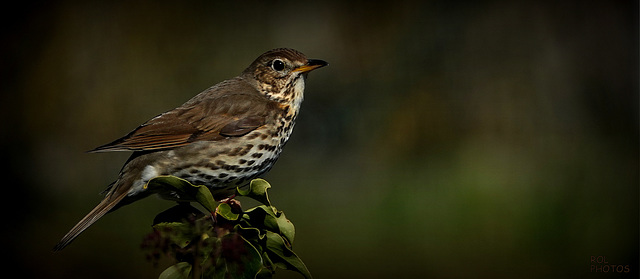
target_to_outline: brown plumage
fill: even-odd
[[[307,59],[302,53],[291,49],[274,49],[261,55],[238,77],[224,81],[205,90],[177,108],[154,117],[123,137],[90,152],[129,151],[134,152],[125,164],[116,180],[107,190],[104,199],[63,237],[53,250],[61,250],[92,224],[107,213],[127,204],[155,193],[144,187],[149,180],[160,175],[175,175],[193,183],[209,187],[215,195],[222,196],[232,193],[235,187],[246,185],[251,179],[268,171],[274,164],[292,131],[303,96],[305,75],[310,71],[328,64],[324,61]],[[159,192],[164,199],[185,200],[174,192]]]
[[[163,149],[181,146],[198,141],[213,141],[232,136],[241,136],[265,124],[268,117],[273,117],[279,107],[278,103],[267,98],[248,85],[243,79],[237,78],[222,83],[210,88],[198,95],[182,106],[153,118],[140,126],[125,136],[111,143],[96,148],[91,152],[120,151],[137,151]],[[227,92],[230,88],[236,92]]]

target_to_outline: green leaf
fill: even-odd
[[[230,205],[226,203],[222,203],[217,206],[216,210],[216,214],[228,220],[233,221],[237,221],[240,216],[240,214],[231,212],[233,211]]]
[[[302,261],[285,243],[283,237],[278,234],[268,231],[266,231],[267,241],[266,246],[267,250],[274,255],[269,257],[276,265],[280,264],[284,264],[287,270],[288,269],[296,271],[300,273],[306,278],[312,278],[310,273],[306,266]]]
[[[236,190],[239,195],[248,197],[258,201],[265,205],[271,206],[271,202],[269,200],[267,193],[267,189],[271,188],[270,184],[266,180],[260,179],[253,179],[250,184],[249,189],[245,190],[238,188]]]
[[[159,279],[186,279],[190,278],[189,274],[190,274],[192,268],[191,264],[190,264],[186,262],[181,262],[171,266],[165,270],[159,275]]]
[[[268,230],[275,233],[281,234],[289,243],[293,243],[295,235],[295,228],[292,222],[290,222],[282,211],[274,211],[275,208],[271,206],[262,205],[246,210],[243,218],[248,224],[257,228]]]
[[[198,187],[198,191],[196,195],[196,200],[204,207],[211,212],[213,212],[216,207],[216,202],[212,194],[209,189],[205,186],[199,185],[201,186],[195,186]]]
[[[194,185],[186,180],[173,176],[159,176],[150,180],[144,187],[151,190],[164,189],[175,191],[185,200],[196,201],[198,202],[210,212],[214,212],[217,203],[215,201],[211,192],[206,186],[200,185]]]
[[[243,219],[247,226],[252,226],[262,230],[263,229],[270,230],[275,232],[279,232],[278,226],[276,218],[276,213],[272,209],[272,207],[264,205],[262,205],[250,209],[244,212]]]
[[[182,193],[188,193],[189,189],[187,188],[196,187],[186,180],[173,176],[158,176],[150,180],[149,180],[145,186],[146,189],[155,190],[159,188],[164,189],[172,190],[176,190]]]
[[[255,243],[253,244],[258,248],[262,248],[258,245],[256,245],[255,244],[260,244],[259,243],[264,237],[260,230],[254,227],[248,227],[246,228],[239,224],[234,227],[234,228],[242,237],[251,243]]]
[[[156,224],[168,222],[182,222],[186,220],[192,220],[199,219],[205,217],[205,216],[201,211],[187,203],[179,203],[179,204],[168,209],[156,215],[153,221],[154,226]]]
[[[292,222],[286,218],[284,212],[280,211],[278,216],[276,220],[277,221],[277,225],[279,229],[279,233],[291,244],[293,244],[294,239],[295,235],[295,228]]]

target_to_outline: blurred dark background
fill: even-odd
[[[297,226],[295,249],[317,278],[638,278],[639,231],[638,1],[390,1],[273,1],[201,1],[197,2],[143,1],[104,2],[80,1],[26,2],[3,10],[0,124],[4,166],[3,238],[10,260],[4,262],[25,278],[156,278],[169,262],[153,267],[139,247],[155,215],[174,204],[153,197],[123,208],[101,219],[61,253],[50,252],[55,243],[102,198],[99,194],[114,179],[129,153],[87,154],[87,150],[116,139],[157,114],[177,106],[209,86],[240,73],[256,56],[275,47],[291,47],[331,64],[309,75],[305,101],[293,137],[273,170],[265,178],[272,184],[271,199]],[[604,256],[609,264],[629,266],[629,273],[592,273],[590,256]],[[275,278],[300,278],[294,273],[280,270]]]

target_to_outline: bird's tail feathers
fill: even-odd
[[[127,193],[120,193],[114,196],[114,191],[111,191],[99,204],[82,219],[67,233],[53,249],[55,251],[60,251],[68,245],[79,235],[90,226],[107,213],[116,207],[121,200],[126,197]]]

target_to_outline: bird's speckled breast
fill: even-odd
[[[210,188],[214,194],[223,195],[232,194],[235,187],[247,185],[251,180],[269,171],[276,161],[292,133],[297,112],[285,106],[282,113],[273,124],[263,126],[241,137],[230,137],[220,141],[205,141],[192,143],[188,148],[181,147],[171,150],[155,152],[154,157],[160,156],[170,160],[152,160],[153,163],[147,164],[141,172],[141,177],[137,179],[129,194],[130,197],[146,192],[144,185],[155,176],[170,175],[180,177],[196,185],[204,185]],[[176,193],[158,193],[164,198],[174,200],[182,200]]]

